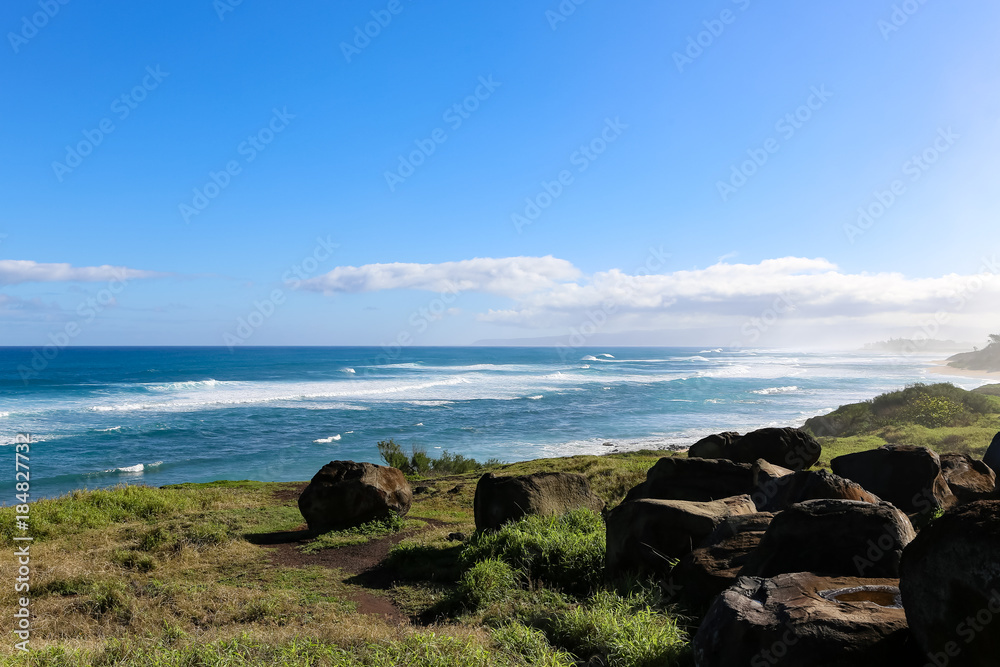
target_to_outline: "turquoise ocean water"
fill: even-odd
[[[808,417],[915,382],[948,380],[970,389],[986,381],[928,375],[929,357],[688,348],[617,348],[585,349],[464,347],[460,348],[406,348],[389,353],[379,348],[194,348],[66,348],[26,382],[17,369],[32,363],[32,349],[0,347],[0,442],[12,461],[16,433],[32,435],[31,476],[33,494],[51,496],[76,488],[94,488],[122,483],[163,484],[224,479],[307,480],[330,459],[379,461],[375,443],[392,437],[408,451],[414,444],[435,455],[444,449],[479,459],[521,460],[541,457],[658,447],[685,447],[710,432],[801,425]]]

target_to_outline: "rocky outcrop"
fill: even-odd
[[[720,434],[703,439],[691,447],[688,452],[689,457],[702,458],[721,458],[740,463],[754,463],[759,459],[763,459],[773,464],[795,470],[802,470],[810,467],[818,461],[821,453],[821,445],[812,436],[798,429],[788,428],[766,428],[750,432],[743,436],[730,432]]]
[[[681,500],[703,502],[750,493],[754,491],[752,465],[743,463],[737,463],[724,459],[703,459],[697,458],[663,457],[648,471],[646,481],[630,490],[624,501],[643,499]]]
[[[670,569],[672,561],[691,551],[715,530],[724,519],[734,515],[753,514],[756,510],[748,494],[709,502],[697,502],[677,500],[641,499],[623,503],[608,513],[606,521],[607,552],[606,557],[607,575],[613,578],[626,573],[663,575]]]
[[[834,473],[857,483],[883,500],[890,502],[908,515],[918,527],[924,525],[937,510],[951,507],[956,501],[941,471],[940,459],[936,453],[924,447],[900,445],[886,445],[877,449],[840,456],[832,460],[831,467]]]
[[[752,497],[760,511],[779,512],[796,503],[817,499],[833,499],[854,500],[872,503],[879,503],[880,499],[856,483],[825,471],[800,471],[774,478],[771,474],[759,474],[755,476],[757,487]]]
[[[580,474],[559,472],[545,472],[519,476],[499,477],[492,473],[483,474],[477,485],[474,500],[474,515],[477,530],[493,530],[507,522],[519,519],[527,515],[559,515],[574,509],[583,508],[599,511],[603,509],[605,503],[593,493],[586,477]]]
[[[873,503],[859,501],[818,499],[795,504],[777,515],[768,527],[758,546],[746,559],[741,576],[770,577],[785,573],[806,572],[831,576],[897,577],[902,549],[916,536],[909,521],[897,508],[886,502]]]
[[[983,462],[996,472],[1000,471],[1000,431],[994,437],[983,458]]]
[[[942,473],[949,487],[959,503],[966,503],[981,500],[996,499],[996,476],[993,470],[983,462],[964,454],[952,453],[940,455]]]
[[[826,578],[809,573],[793,573],[766,579],[746,577],[717,597],[693,640],[695,663],[698,667],[761,667],[767,665],[783,665],[791,667],[914,667],[924,664],[907,629],[906,618],[898,603],[897,580],[891,579]]]
[[[902,598],[911,630],[933,664],[962,665],[996,665],[1000,659],[1000,528],[1000,500],[974,502],[957,508],[931,523],[904,551],[900,579]]]
[[[370,521],[388,518],[393,515],[406,515],[412,503],[412,491],[402,472],[397,469],[372,464],[349,461],[331,461],[317,472],[298,499],[298,506],[311,531],[319,533],[353,527]]]
[[[695,550],[683,557],[671,575],[672,583],[678,586],[683,597],[692,609],[704,611],[715,597],[735,582],[748,556],[758,545],[774,515],[770,513],[756,513],[726,517],[717,527]]]

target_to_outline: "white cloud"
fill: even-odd
[[[674,323],[680,318],[719,319],[757,316],[779,296],[792,306],[787,310],[796,318],[861,317],[889,313],[933,313],[939,311],[968,311],[976,304],[995,303],[1000,293],[1000,284],[988,266],[971,275],[952,274],[933,278],[910,278],[898,273],[845,273],[828,260],[787,257],[762,261],[758,264],[729,264],[721,262],[707,268],[654,275],[628,275],[616,269],[595,274],[587,281],[557,285],[550,289],[522,297],[514,308],[490,311],[478,317],[484,321],[532,327],[551,326],[575,318],[590,310],[596,309],[619,315],[630,313],[652,315],[667,314]]]
[[[303,282],[302,288],[314,291],[355,293],[399,289],[426,290],[436,292],[481,292],[514,297],[557,287],[559,283],[580,278],[580,271],[569,262],[549,256],[537,257],[483,258],[433,264],[399,263],[338,267],[326,274]]]
[[[31,282],[105,282],[113,280],[125,281],[129,280],[160,277],[164,275],[160,273],[106,265],[94,267],[74,267],[67,263],[40,263],[28,260],[0,260],[0,285],[12,285]]]

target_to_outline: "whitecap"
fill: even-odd
[[[543,395],[535,395],[533,396],[528,396],[527,398],[531,400],[538,400],[543,398]]]
[[[350,374],[355,374],[356,372],[354,368],[349,368],[350,367],[341,369],[339,369],[343,372]]]
[[[752,390],[750,393],[761,395],[769,395],[793,392],[798,391],[799,387],[795,386],[785,386],[783,387],[773,387],[755,390]]]
[[[597,355],[599,357],[603,357],[609,359],[613,359],[615,358],[612,354],[602,353]]]
[[[582,356],[581,361],[597,361],[596,357],[591,355],[587,355],[583,357]]]
[[[341,440],[341,434],[336,434],[338,435],[331,436],[327,438],[319,439],[313,441],[314,443],[319,444],[328,444],[337,441]]]
[[[142,463],[131,466],[127,466],[109,469],[102,471],[104,473],[110,473],[133,474],[143,473],[145,470],[162,465],[164,461],[159,461],[149,464],[142,464]]]
[[[716,349],[703,350],[699,352],[699,354],[712,353],[722,353],[724,349],[720,348],[714,348]]]
[[[414,425],[416,426],[423,426],[425,425],[421,422],[416,424]]]
[[[584,365],[579,368],[581,369],[588,369],[592,367],[589,365]]]
[[[97,429],[98,432],[109,432],[120,431],[122,428],[122,426],[115,426],[113,427],[101,429]]]

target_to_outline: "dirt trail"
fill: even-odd
[[[357,604],[359,613],[380,615],[393,622],[408,623],[412,620],[387,598],[371,592],[390,589],[395,579],[390,572],[378,567],[386,558],[391,548],[402,540],[430,529],[448,524],[434,519],[420,519],[429,525],[424,528],[406,531],[370,541],[365,544],[346,546],[304,554],[298,547],[308,543],[310,535],[304,523],[295,530],[256,536],[255,542],[268,550],[271,561],[274,565],[286,567],[304,567],[316,565],[339,569],[354,576],[353,580],[363,582],[347,597]],[[283,504],[296,501],[306,484],[299,489],[287,489],[276,492],[274,498]]]

